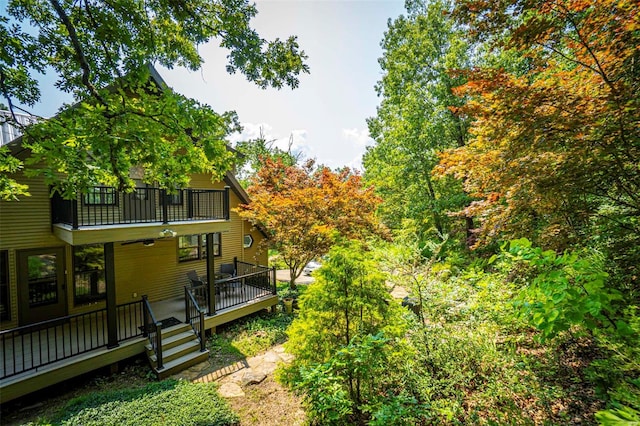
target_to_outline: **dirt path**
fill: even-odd
[[[273,374],[279,363],[291,361],[291,356],[286,353],[281,345],[276,345],[266,352],[217,370],[211,369],[208,362],[202,363],[175,375],[174,378],[188,380],[195,382],[209,382],[214,381],[220,384],[219,392],[230,404],[234,410],[241,417],[241,425],[256,425],[272,426],[285,424],[293,426],[304,425],[306,417],[300,399],[286,389],[273,379]]]

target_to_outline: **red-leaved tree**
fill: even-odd
[[[384,230],[374,214],[381,200],[374,195],[373,188],[364,185],[361,176],[347,168],[335,173],[326,167],[316,167],[314,160],[309,160],[302,166],[287,166],[279,160],[266,159],[264,165],[253,179],[248,191],[251,198],[251,204],[239,206],[238,211],[241,217],[255,224],[261,224],[266,228],[269,238],[264,243],[278,250],[290,271],[290,286],[294,290],[295,282],[308,262],[327,253],[332,245],[341,238],[354,239],[364,239],[373,235],[384,235]]]

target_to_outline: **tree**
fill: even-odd
[[[462,31],[447,14],[452,2],[439,0],[407,1],[407,16],[401,16],[390,23],[382,44],[384,55],[379,61],[384,74],[375,88],[382,99],[375,117],[368,119],[369,131],[376,144],[368,149],[364,157],[365,178],[376,186],[378,194],[384,199],[381,209],[382,218],[391,228],[400,228],[404,219],[411,219],[416,225],[421,240],[435,239],[442,240],[446,234],[455,232],[455,224],[447,215],[448,210],[457,210],[468,203],[468,198],[462,190],[460,183],[453,179],[434,180],[431,172],[438,162],[438,153],[447,148],[464,146],[467,138],[468,119],[454,113],[453,107],[461,106],[465,100],[455,96],[451,90],[465,81],[464,75],[451,73],[449,69],[462,69],[470,66],[470,45],[463,40]],[[468,231],[474,226],[468,216],[466,226]]]
[[[297,87],[299,73],[308,71],[304,52],[300,51],[295,37],[267,42],[250,27],[249,22],[258,10],[245,0],[181,0],[168,2],[133,0],[9,0],[6,16],[0,17],[0,91],[12,113],[19,108],[15,102],[31,107],[40,99],[40,88],[34,73],[56,73],[56,87],[74,95],[75,107],[62,106],[59,116],[25,129],[24,146],[30,149],[33,156],[27,165],[39,164],[30,172],[42,174],[53,189],[68,197],[95,184],[115,185],[121,189],[131,189],[134,184],[128,176],[130,166],[145,166],[145,182],[157,181],[161,187],[173,189],[187,183],[189,172],[211,172],[215,179],[223,175],[231,163],[231,155],[226,151],[224,137],[238,127],[234,113],[215,114],[210,108],[166,90],[161,91],[149,84],[148,63],[159,63],[167,67],[184,66],[192,70],[198,69],[203,61],[198,52],[198,45],[217,39],[222,47],[229,49],[227,70],[231,73],[239,71],[260,87]],[[24,166],[9,163],[7,150],[0,151],[0,194],[8,200],[26,192],[7,174]]]
[[[315,167],[314,160],[309,160],[302,166],[287,166],[280,159],[274,160],[266,158],[264,166],[258,172],[248,190],[251,200],[250,205],[241,205],[238,211],[241,217],[255,224],[265,225],[269,238],[265,242],[278,250],[290,271],[290,287],[295,289],[295,279],[299,277],[304,267],[308,262],[325,254],[339,238],[363,239],[371,235],[379,235],[384,233],[375,215],[379,200],[374,194],[373,187],[363,185],[361,176],[347,168],[339,172],[333,172],[326,167]]]
[[[488,40],[495,49],[508,50],[528,58],[530,67],[521,74],[489,65],[468,73],[469,82],[457,92],[471,99],[462,110],[475,118],[471,131],[473,136],[467,146],[451,150],[442,156],[439,173],[463,178],[466,190],[478,200],[465,208],[463,213],[479,217],[481,243],[526,235],[542,246],[560,249],[592,239],[624,241],[625,247],[637,247],[640,228],[640,170],[637,166],[640,155],[640,67],[638,63],[640,39],[637,20],[637,2],[623,0],[589,1],[545,1],[534,3],[525,1],[485,2],[465,0],[459,2],[456,14],[470,29],[471,33]]]
[[[290,138],[287,150],[281,149],[275,145],[276,140],[266,140],[263,134],[262,128],[260,128],[260,136],[254,140],[242,141],[239,142],[233,147],[241,154],[237,160],[235,166],[238,170],[235,174],[243,186],[248,187],[251,179],[264,165],[264,161],[267,157],[272,160],[281,160],[287,166],[292,166],[298,163],[302,153],[292,151],[292,146],[293,140]]]
[[[318,424],[366,424],[370,413],[380,407],[388,393],[393,395],[402,388],[392,383],[391,375],[395,375],[397,357],[407,353],[402,341],[408,328],[403,309],[389,295],[385,281],[385,276],[371,254],[364,249],[361,243],[354,241],[335,247],[329,253],[327,262],[318,271],[317,277],[301,298],[300,314],[287,330],[288,336],[287,349],[295,358],[284,377],[293,387],[305,395],[311,414]]]

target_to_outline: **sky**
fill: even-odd
[[[226,74],[226,51],[213,42],[200,46],[199,51],[204,60],[203,68],[195,72],[180,68],[168,69],[157,67],[160,74],[173,90],[209,105],[217,112],[235,110],[244,128],[243,133],[232,136],[231,141],[258,137],[261,129],[267,140],[275,140],[278,147],[286,149],[291,138],[294,150],[301,152],[304,158],[315,158],[319,163],[334,168],[346,166],[361,168],[361,158],[366,146],[373,143],[368,134],[366,119],[375,115],[379,101],[374,86],[383,74],[376,60],[383,55],[380,46],[389,18],[394,19],[404,12],[404,0],[354,0],[346,1],[312,0],[257,0],[258,15],[251,22],[262,38],[269,40],[297,35],[300,47],[307,55],[311,73],[300,76],[299,88],[260,89],[239,73],[232,75]],[[43,116],[53,115],[61,103],[49,104],[35,110]],[[56,95],[43,87],[43,99],[50,99]]]
[[[353,1],[300,0],[294,1],[261,0],[257,2],[258,14],[251,23],[261,36],[268,40],[276,38],[286,39],[290,35],[297,35],[299,44],[308,56],[310,74],[301,76],[299,88],[261,89],[249,82],[241,74],[229,75],[225,72],[226,52],[211,42],[199,50],[205,61],[203,68],[195,73],[183,69],[159,70],[166,82],[178,92],[211,105],[215,111],[236,110],[245,130],[234,139],[259,137],[261,127],[267,140],[277,139],[276,146],[286,149],[291,137],[294,150],[300,150],[305,158],[316,158],[318,162],[333,168],[347,166],[360,168],[365,146],[373,142],[368,135],[366,118],[373,116],[379,103],[374,87],[382,75],[377,60],[383,54],[380,45],[389,18],[394,19],[405,11],[403,0]]]

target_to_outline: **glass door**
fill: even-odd
[[[18,260],[18,281],[20,300],[20,309],[19,313],[20,325],[24,325],[64,316],[66,315],[65,273],[64,248],[54,248],[27,250],[17,252]]]
[[[127,223],[144,222],[153,222],[156,218],[156,194],[155,189],[136,180],[136,190],[130,193],[123,195],[123,221]]]

